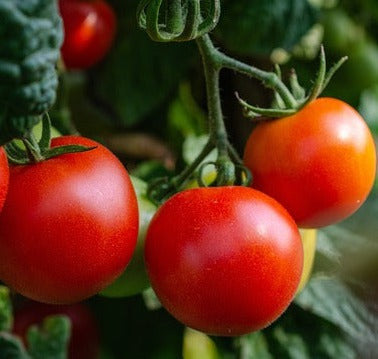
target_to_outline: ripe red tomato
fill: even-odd
[[[253,174],[253,187],[276,199],[289,211],[300,227],[314,228],[326,226],[340,221],[351,215],[362,205],[372,188],[376,172],[376,155],[374,141],[368,128],[361,116],[349,105],[339,100],[331,98],[318,98],[296,114],[285,118],[259,124],[251,134],[245,147],[244,162]]]
[[[295,223],[288,213],[279,203],[262,193],[247,187],[227,187],[190,189],[175,195],[162,205],[153,218],[147,234],[145,246],[145,259],[147,271],[153,288],[164,307],[177,319],[190,327],[213,335],[232,336],[240,335],[263,328],[279,317],[289,304],[294,296],[301,277],[303,261],[303,250],[300,235]]]
[[[0,212],[5,202],[5,201],[7,193],[9,181],[9,170],[7,158],[5,151],[1,146],[0,148]]]
[[[0,279],[16,291],[32,299],[43,302],[65,304],[77,302],[98,292],[120,275],[130,260],[136,243],[138,231],[138,212],[136,196],[127,172],[117,158],[103,146],[91,140],[80,137],[69,136],[52,139],[52,146],[75,144],[98,147],[90,151],[79,153],[62,155],[36,164],[10,167],[10,182],[7,199],[0,215]]]
[[[97,359],[99,352],[99,330],[95,318],[89,309],[84,304],[78,304],[63,306],[49,305],[30,301],[25,303],[20,307],[15,310],[13,332],[25,340],[29,327],[33,325],[41,325],[46,317],[54,315],[65,315],[71,320],[71,336],[69,342],[69,359]]]
[[[116,18],[113,10],[104,0],[59,0],[59,5],[64,27],[65,37],[62,49],[62,57],[67,68],[82,69],[90,67],[100,61],[108,51],[114,39],[116,28]]]

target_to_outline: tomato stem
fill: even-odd
[[[152,40],[161,42],[180,41],[188,41],[199,37],[206,33],[210,32],[218,23],[220,15],[220,0],[211,0],[207,6],[204,6],[203,1],[199,0],[172,0],[165,2],[162,0],[141,0],[137,9],[137,19],[139,26],[146,31]]]
[[[41,152],[41,150],[37,140],[34,135],[33,131],[29,131],[22,139],[22,141],[25,147],[27,156],[28,156],[30,163],[34,163],[41,162],[44,158]]]
[[[178,188],[194,173],[197,168],[213,149],[213,145],[211,140],[209,140],[198,156],[196,158],[182,173],[175,177],[174,177],[172,181],[174,186]]]
[[[255,67],[239,61],[226,55],[214,47],[209,35],[207,34],[197,40],[197,43],[204,51],[205,56],[211,58],[211,61],[217,69],[227,68],[254,78],[262,82],[267,88],[274,89],[281,97],[288,108],[295,108],[298,104],[296,100],[287,87],[276,73],[264,71]]]

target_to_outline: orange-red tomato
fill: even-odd
[[[8,194],[0,218],[0,279],[10,287],[25,296],[38,301],[56,304],[67,304],[80,301],[98,292],[120,275],[130,260],[135,247],[138,233],[138,210],[136,196],[128,174],[122,164],[110,151],[100,144],[86,138],[74,136],[67,136],[52,139],[52,147],[75,144],[97,147],[87,152],[65,154],[36,164],[11,166]]]
[[[244,162],[253,174],[253,187],[273,197],[287,209],[300,227],[314,228],[326,226],[340,221],[351,215],[363,204],[373,185],[376,172],[376,152],[373,138],[364,120],[354,109],[344,102],[331,98],[320,98],[315,100],[296,114],[288,117],[259,124],[251,134],[245,147]]]
[[[190,327],[213,335],[230,336],[241,335],[267,326],[281,315],[293,298],[301,277],[303,261],[303,250],[301,240],[297,226],[285,209],[276,201],[262,193],[247,187],[230,186],[226,187],[191,189],[178,193],[163,204],[152,219],[145,242],[145,256],[146,268],[153,288],[164,307],[177,319]]]

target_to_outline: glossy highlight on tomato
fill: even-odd
[[[107,149],[98,143],[82,137],[68,136],[52,139],[52,147],[63,145],[78,144],[95,148],[89,151],[63,155],[35,164],[10,167],[10,183],[7,197],[3,210],[0,214],[0,279],[14,290],[29,298],[42,302],[57,304],[67,304],[80,301],[98,292],[120,275],[130,260],[135,247],[138,233],[138,210],[136,196],[128,174],[119,160]]]
[[[9,170],[7,158],[5,150],[1,147],[0,150],[0,212],[3,207],[6,197],[8,189],[9,179]]]
[[[13,332],[25,340],[29,328],[33,325],[42,325],[44,320],[49,316],[62,315],[66,316],[70,319],[71,325],[71,335],[69,341],[69,352],[68,359],[94,359],[98,358],[100,347],[100,335],[98,325],[94,316],[87,306],[81,303],[70,305],[50,305],[31,301],[27,301],[20,306],[16,308],[14,317]]]
[[[145,262],[151,284],[162,304],[175,318],[190,327],[212,335],[233,336],[245,334],[265,327],[278,318],[289,305],[294,296],[301,277],[303,261],[303,250],[300,235],[296,224],[284,208],[274,200],[259,191],[245,187],[230,186],[224,187],[190,189],[176,194],[161,206],[153,218],[148,231],[145,246]]]
[[[296,114],[288,117],[259,124],[252,132],[245,147],[244,162],[253,174],[253,187],[273,197],[286,208],[300,227],[309,228],[323,227],[341,221],[351,215],[363,204],[373,185],[376,173],[376,153],[374,140],[364,120],[354,109],[344,102],[333,98],[319,98],[312,102]]]
[[[114,39],[116,28],[116,18],[113,10],[105,0],[59,0],[59,5],[64,27],[65,37],[62,49],[62,55],[65,66],[71,69],[86,69],[98,63],[106,54],[109,50]]]

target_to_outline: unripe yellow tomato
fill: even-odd
[[[302,276],[298,288],[297,293],[301,292],[306,285],[310,278],[311,273],[315,257],[317,237],[317,229],[300,229],[300,232],[302,240],[304,253],[304,260]]]

